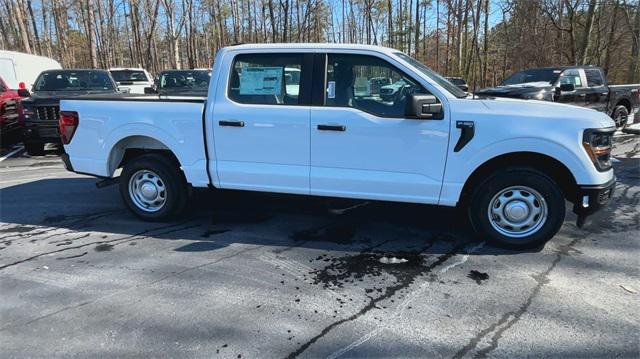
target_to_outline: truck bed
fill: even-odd
[[[61,111],[75,111],[80,114],[78,127],[71,143],[65,146],[65,150],[73,164],[74,171],[105,177],[111,177],[124,153],[128,141],[144,142],[143,148],[170,150],[180,161],[180,165],[188,181],[195,186],[206,187],[210,183],[207,168],[206,150],[203,115],[205,101],[189,99],[161,99],[138,95],[116,95],[106,96],[100,95],[71,100],[61,100]]]

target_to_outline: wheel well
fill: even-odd
[[[627,99],[622,99],[616,104],[616,108],[618,106],[623,106],[627,109],[628,113],[631,113],[631,104],[629,100]],[[614,109],[615,111],[615,106]]]
[[[173,160],[180,166],[180,164],[176,156],[168,147],[158,140],[145,136],[131,136],[121,140],[116,143],[111,152],[109,159],[109,174],[113,175],[115,171],[123,166],[129,161],[134,158],[144,154],[157,153],[167,157]]]
[[[575,197],[576,181],[572,174],[566,166],[556,159],[546,155],[532,152],[517,152],[501,155],[493,158],[487,161],[477,168],[471,175],[466,182],[463,188],[461,198],[461,202],[465,201],[471,193],[472,189],[482,181],[496,171],[510,167],[531,167],[545,174],[553,179],[560,187],[566,199],[572,200]]]

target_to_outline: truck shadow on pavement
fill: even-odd
[[[0,189],[0,251],[19,241],[53,245],[56,251],[94,243],[97,251],[109,251],[115,246],[147,239],[179,240],[174,250],[180,252],[200,252],[213,251],[235,244],[271,246],[276,254],[295,248],[311,248],[347,252],[375,252],[440,254],[454,252],[476,254],[500,255],[521,253],[488,246],[471,229],[465,213],[460,209],[413,204],[288,195],[241,191],[221,191],[195,190],[186,215],[172,222],[162,223],[143,222],[132,215],[123,205],[116,186],[97,189],[93,178],[40,179]],[[573,223],[575,217],[571,212],[571,204],[567,203],[567,220],[560,233],[575,238],[591,233],[599,234],[626,231],[637,229],[638,219],[640,164],[639,159],[619,157],[615,165],[618,183],[614,197],[608,207],[592,216],[584,229],[577,229]]]
[[[108,251],[114,246],[147,239],[181,240],[176,252],[196,252],[213,251],[236,243],[274,247],[274,252],[279,253],[296,247],[323,249],[327,251],[413,253],[439,254],[452,252],[463,253],[483,242],[471,230],[464,213],[457,209],[412,204],[298,196],[240,191],[195,191],[188,213],[177,221],[162,223],[151,223],[138,220],[123,205],[116,186],[100,189],[95,188],[95,178],[70,178],[66,179],[45,179],[0,189],[0,211],[3,224],[0,228],[0,250],[20,241],[38,242],[55,245],[56,249],[71,248],[92,239],[97,251]],[[482,245],[473,254],[514,254],[515,252]]]

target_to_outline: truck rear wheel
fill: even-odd
[[[475,188],[469,208],[469,216],[475,230],[491,243],[503,247],[514,249],[528,249],[542,246],[558,232],[565,218],[565,203],[563,195],[557,184],[550,178],[543,173],[531,168],[510,168],[496,173],[488,177]]]
[[[619,105],[621,106],[616,106],[616,107],[613,112],[612,117],[614,121],[617,128],[622,129],[626,128],[628,123],[629,112],[625,106]]]
[[[121,196],[124,202],[134,215],[146,221],[159,221],[168,220],[181,214],[184,210],[188,199],[189,193],[185,178],[175,162],[165,156],[157,154],[148,154],[134,158],[124,166],[120,179],[119,186]]]

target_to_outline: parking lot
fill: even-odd
[[[416,205],[303,197],[231,191],[197,192],[190,215],[173,223],[145,223],[134,218],[121,203],[116,185],[96,190],[95,179],[66,172],[54,150],[34,159],[19,151],[0,161],[0,352],[2,357],[111,356],[264,358],[269,357],[545,357],[638,357],[640,353],[640,283],[638,274],[640,249],[640,142],[637,135],[619,135],[614,152],[618,188],[609,207],[593,216],[582,230],[575,227],[575,215],[570,213],[560,233],[543,249],[522,253],[493,248],[471,233],[459,211]]]

